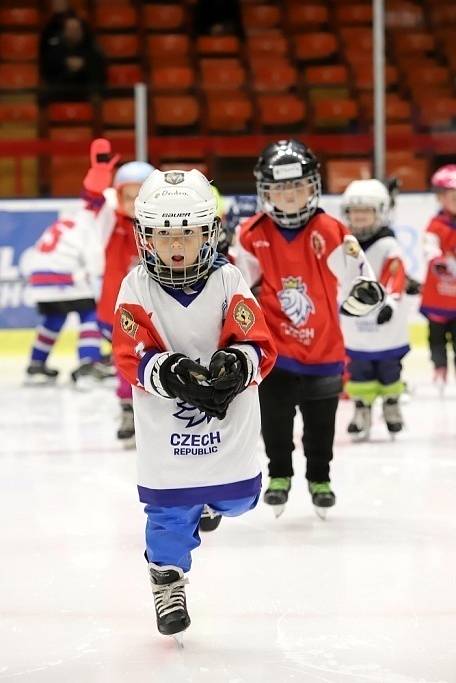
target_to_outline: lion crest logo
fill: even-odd
[[[315,306],[307,291],[307,285],[301,281],[301,277],[292,277],[282,278],[282,283],[283,289],[279,291],[277,295],[283,313],[289,318],[293,325],[297,327],[306,324],[311,314],[315,314]]]
[[[176,185],[182,183],[184,180],[184,174],[181,172],[177,172],[174,171],[170,172],[166,172],[164,178],[165,182],[170,183],[168,184]]]
[[[121,329],[127,334],[133,338],[135,338],[138,329],[138,325],[135,321],[133,315],[127,310],[123,308],[120,308],[120,321]]]

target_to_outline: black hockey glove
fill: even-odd
[[[422,286],[422,284],[416,280],[407,275],[406,276],[406,280],[405,291],[407,295],[416,295],[420,294]]]
[[[377,325],[381,325],[391,320],[391,319],[393,315],[393,309],[389,304],[385,304],[380,310],[377,317]]]
[[[213,397],[214,411],[219,413],[216,416],[220,419],[225,418],[228,407],[237,394],[243,391],[246,385],[249,373],[247,357],[239,349],[227,347],[229,348],[219,350],[213,354],[209,366],[209,371],[211,378],[211,385],[214,391]]]
[[[365,315],[377,307],[379,303],[383,302],[385,296],[385,292],[382,286],[376,281],[363,277],[359,277],[354,283],[352,288],[346,299],[341,306],[341,313],[350,316],[360,316]]]
[[[162,364],[159,371],[160,379],[161,384],[168,395],[172,398],[177,398],[206,412],[206,405],[212,406],[212,400],[213,390],[208,381],[210,378],[207,368],[181,354],[176,353],[168,357]]]

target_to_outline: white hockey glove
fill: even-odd
[[[352,287],[347,297],[341,306],[341,313],[348,316],[363,316],[374,310],[382,304],[385,298],[385,292],[381,284],[376,281],[363,277],[358,277],[354,282]]]

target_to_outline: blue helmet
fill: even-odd
[[[137,183],[142,184],[151,173],[155,170],[153,166],[147,162],[137,161],[131,161],[133,162],[128,162],[120,166],[116,172],[113,181],[113,186],[117,189],[126,184],[133,183]]]

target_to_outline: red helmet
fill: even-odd
[[[442,167],[437,170],[433,175],[431,179],[431,183],[434,188],[439,189],[456,189],[456,164],[450,164]]]

